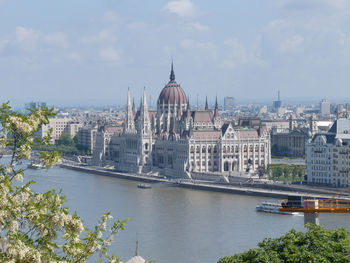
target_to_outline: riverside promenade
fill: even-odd
[[[257,196],[275,198],[286,198],[289,196],[301,196],[309,198],[330,198],[335,194],[333,193],[326,194],[324,190],[320,193],[317,193],[314,189],[310,189],[310,193],[304,189],[299,191],[295,189],[287,190],[285,186],[278,190],[278,186],[273,189],[268,189],[245,186],[234,186],[236,185],[218,183],[211,181],[207,181],[183,179],[170,179],[162,177],[142,174],[135,174],[119,172],[111,169],[92,166],[86,166],[70,163],[62,163],[60,167],[73,170],[94,174],[119,178],[129,180],[131,180],[148,183],[163,183],[170,186],[187,188],[191,189],[209,191],[221,192],[235,194]],[[350,197],[342,197],[342,199],[350,200]]]

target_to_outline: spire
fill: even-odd
[[[172,60],[171,66],[170,81],[171,82],[175,81],[175,76],[173,68],[173,62]]]
[[[138,240],[136,240],[136,247],[135,252],[135,256],[138,256]]]
[[[132,110],[134,113],[136,112],[135,101],[133,97]]]
[[[218,108],[217,95],[215,101],[214,117],[215,118],[219,117],[219,112]]]
[[[126,116],[126,120],[124,126],[124,132],[134,132],[135,130],[135,126],[134,122],[133,113],[130,96],[130,88],[128,87],[127,103],[126,112],[127,110]]]
[[[187,96],[187,107],[189,110],[190,106],[190,98],[188,94]]]
[[[206,110],[208,110],[208,103],[207,96],[206,96],[205,109]]]

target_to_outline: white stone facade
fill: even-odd
[[[338,119],[327,133],[321,133],[314,135],[313,139],[308,142],[306,146],[306,159],[307,179],[308,183],[312,184],[329,185],[329,186],[342,187],[350,186],[350,121],[346,119]]]
[[[207,102],[204,110],[190,110],[190,106],[183,90],[175,81],[175,76],[172,68],[169,82],[162,91],[157,102],[157,112],[149,112],[145,93],[138,111],[132,106],[129,91],[127,100],[126,115],[123,133],[114,136],[110,139],[108,156],[114,163],[116,169],[129,172],[146,172],[155,171],[165,175],[170,175],[182,177],[190,177],[191,172],[202,173],[228,173],[254,171],[260,166],[265,166],[271,162],[270,136],[265,126],[257,129],[237,128],[230,123],[222,124],[219,114],[217,101],[214,110],[209,110]]]

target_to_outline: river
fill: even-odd
[[[130,218],[125,230],[120,233],[111,248],[124,263],[135,254],[136,235],[139,242],[139,254],[147,260],[154,260],[158,263],[210,263],[217,262],[220,257],[240,252],[255,246],[265,237],[279,237],[292,228],[303,230],[303,217],[260,213],[255,211],[255,206],[266,198],[235,195],[222,193],[210,192],[173,187],[162,184],[154,184],[151,189],[137,189],[137,182],[105,176],[89,174],[57,167],[47,170],[26,170],[26,178],[38,182],[31,187],[38,191],[43,191],[53,188],[57,190],[61,189],[66,198],[71,211],[76,211],[89,227],[93,226],[104,212],[109,212],[117,219]],[[350,231],[350,215],[335,215],[325,214],[320,216],[320,223],[329,228],[344,226]]]

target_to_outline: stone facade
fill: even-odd
[[[320,133],[315,134],[312,139],[306,144],[306,159],[307,179],[308,183],[333,186],[338,187],[345,187],[350,185],[350,164],[349,160],[350,156],[350,120],[342,118],[335,121],[331,128],[328,132]]]
[[[158,172],[162,174],[183,177],[191,177],[191,172],[208,173],[228,173],[254,171],[260,166],[265,166],[270,163],[270,136],[266,127],[260,127],[256,129],[234,127],[231,123],[222,124],[219,114],[218,105],[216,100],[214,110],[209,110],[207,102],[204,110],[191,110],[186,94],[175,80],[175,75],[172,66],[169,83],[163,89],[157,102],[157,111],[148,111],[145,92],[142,98],[140,107],[137,112],[132,105],[129,91],[127,98],[126,116],[123,133],[111,137],[108,147],[110,152],[108,155],[114,163],[116,169],[129,172]]]

